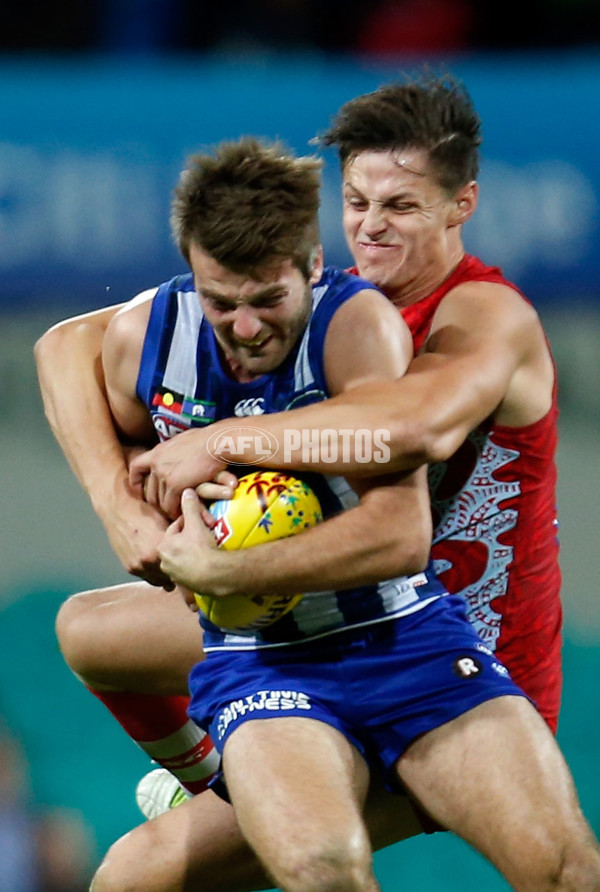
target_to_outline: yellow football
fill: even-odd
[[[320,503],[313,491],[304,481],[280,472],[262,470],[241,477],[232,500],[217,501],[209,507],[217,522],[213,530],[219,546],[227,550],[236,550],[291,536],[316,525],[323,519]],[[232,595],[218,598],[196,593],[195,598],[201,611],[211,623],[231,631],[244,632],[259,630],[273,623],[299,603],[303,594],[259,596]]]

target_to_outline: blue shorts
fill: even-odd
[[[481,641],[467,619],[462,599],[447,595],[412,614],[353,630],[346,630],[308,644],[247,651],[212,651],[190,674],[190,717],[209,733],[221,753],[229,735],[245,721],[295,716],[320,720],[338,729],[356,748],[373,768],[377,767],[391,781],[395,764],[413,740],[488,700],[505,695],[526,696],[511,680],[507,670]]]

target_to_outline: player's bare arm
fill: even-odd
[[[308,589],[340,589],[370,584],[401,574],[412,574],[425,568],[430,545],[431,529],[429,502],[424,469],[417,472],[383,476],[365,481],[351,481],[361,496],[358,505],[297,536],[236,552],[218,550],[210,534],[202,529],[201,505],[191,489],[186,491],[182,502],[184,511],[183,520],[170,529],[161,546],[162,567],[176,582],[209,595],[246,594],[250,595],[289,594]],[[329,328],[325,344],[325,367],[331,393],[341,393],[367,381],[392,379],[402,374],[408,365],[412,350],[412,341],[404,324],[389,302],[379,296],[364,292],[344,304],[335,315]]]
[[[136,391],[138,367],[150,309],[155,290],[153,289],[139,295],[119,310],[108,324],[102,346],[102,360],[106,389],[106,398],[110,410],[115,435],[120,443],[152,445],[156,441],[156,435],[145,407],[137,398]],[[126,515],[127,523],[124,532],[128,536],[137,559],[136,573],[153,584],[172,588],[172,582],[160,571],[157,547],[168,524],[167,518],[161,512],[145,502],[142,492],[131,487],[128,475],[124,482],[128,502],[132,510]]]
[[[102,346],[107,327],[115,315],[124,305],[120,304],[64,320],[48,330],[35,344],[35,357],[44,407],[52,431],[77,479],[88,495],[95,510],[106,530],[111,546],[126,570],[156,584],[162,584],[167,581],[156,564],[156,544],[165,527],[164,517],[139,497],[129,485],[128,464],[137,447],[127,446],[119,439],[107,400],[102,357]]]

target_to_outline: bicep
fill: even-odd
[[[437,386],[447,399],[458,403],[464,400],[468,403],[470,394],[476,394],[481,404],[475,423],[492,413],[505,396],[511,380],[526,356],[535,314],[517,293],[503,286],[477,283],[448,297],[437,312],[424,351],[411,365],[411,372],[431,370],[435,375]]]
[[[325,370],[329,391],[332,396],[369,382],[379,380],[393,380],[403,375],[407,369],[413,354],[412,338],[409,330],[394,306],[377,291],[361,291],[340,307],[331,320],[327,333],[324,352]]]
[[[421,431],[423,452],[428,461],[442,460],[455,451],[471,430],[496,411],[505,398],[514,375],[524,362],[531,334],[532,315],[528,306],[518,294],[511,289],[486,283],[483,289],[476,287],[468,288],[445,299],[436,314],[424,352],[415,358],[404,381],[404,407],[410,411],[415,428]]]
[[[414,367],[422,367],[426,364],[441,363],[440,372],[449,374],[445,381],[448,389],[452,385],[455,399],[468,405],[469,393],[479,399],[480,407],[474,418],[475,423],[493,413],[499,423],[520,426],[532,423],[542,417],[551,407],[555,373],[552,359],[539,317],[534,307],[510,287],[486,283],[479,283],[451,300],[436,319],[427,346],[427,353]]]

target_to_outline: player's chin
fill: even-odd
[[[395,245],[374,245],[366,246],[357,244],[354,254],[357,265],[363,275],[368,271],[369,277],[373,280],[374,276],[387,278],[396,272],[403,259],[402,251]]]
[[[359,270],[362,276],[377,284],[388,281],[397,269],[397,263],[393,262],[391,255],[374,257],[364,252],[357,256]]]
[[[257,376],[270,373],[278,368],[286,358],[291,349],[286,349],[278,348],[266,350],[264,354],[259,357],[252,357],[247,359],[247,366],[250,373]]]

